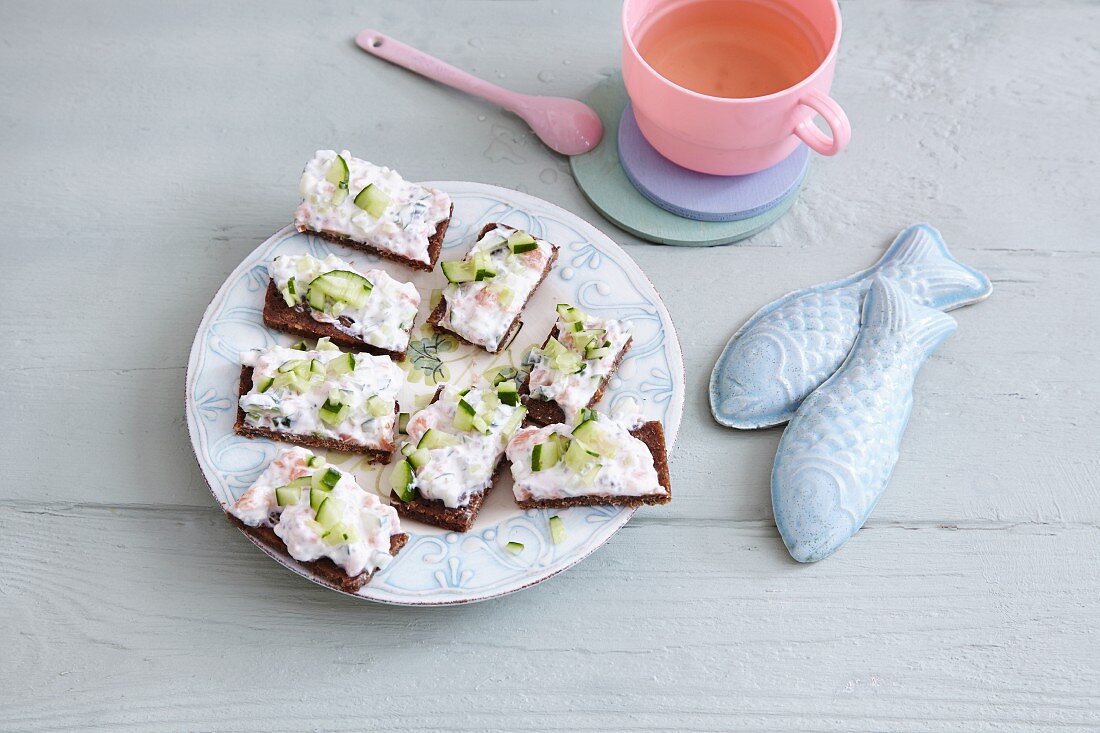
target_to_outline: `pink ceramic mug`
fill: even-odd
[[[654,70],[638,51],[637,42],[655,19],[697,0],[625,0],[622,12],[623,47],[622,64],[624,81],[640,129],[648,141],[665,157],[682,166],[700,172],[719,175],[740,175],[761,171],[783,160],[802,142],[821,155],[833,156],[849,143],[851,132],[849,122],[841,107],[829,96],[841,33],[841,19],[837,0],[754,0],[797,18],[808,38],[817,46],[822,61],[811,73],[796,84],[766,96],[739,98],[711,96],[676,85]],[[813,122],[815,114],[823,117],[832,134],[826,135]]]

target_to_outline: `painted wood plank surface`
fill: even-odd
[[[600,220],[571,182],[566,161],[543,149],[515,118],[380,63],[352,47],[354,32],[372,26],[522,92],[580,96],[618,65],[617,2],[492,0],[152,4],[116,0],[79,6],[15,0],[0,13],[0,198],[10,221],[0,237],[6,272],[0,318],[0,397],[14,416],[0,423],[0,731],[404,729],[409,730],[789,730],[846,731],[1100,730],[1100,437],[1097,328],[1100,245],[1095,235],[1099,47],[1094,38],[1100,7],[1085,0],[1009,0],[981,3],[849,0],[835,92],[854,122],[853,146],[836,160],[814,160],[798,205],[775,227],[736,246],[700,251],[646,245]],[[182,413],[184,365],[195,325],[213,292],[235,264],[292,215],[299,169],[314,148],[346,146],[417,179],[469,179],[517,188],[576,211],[626,246],[665,297],[686,351],[689,401],[672,464],[677,499],[668,508],[643,510],[608,546],[568,573],[530,591],[470,608],[419,611],[359,604],[312,586],[267,560],[225,522],[210,499],[189,449]],[[767,476],[780,432],[731,433],[710,420],[704,391],[710,368],[729,334],[760,305],[789,290],[870,265],[900,229],[919,220],[940,227],[954,253],[994,279],[992,299],[956,313],[960,327],[921,373],[914,415],[893,483],[862,534],[827,562],[803,568],[787,558],[770,517]]]

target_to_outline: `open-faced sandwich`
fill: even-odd
[[[271,280],[266,295],[263,316],[266,325],[292,334],[316,338],[327,337],[334,343],[347,348],[404,359],[409,345],[411,331],[421,299],[414,285],[396,280],[380,269],[358,270],[349,263],[331,254],[323,259],[304,254],[279,256],[267,265]]]
[[[621,321],[591,316],[568,304],[559,304],[557,308],[558,318],[542,347],[530,350],[526,358],[531,370],[521,389],[531,420],[540,425],[566,422],[567,416],[575,416],[581,408],[592,407],[601,399],[608,384],[629,349],[632,339],[627,324]]]
[[[227,511],[233,520],[258,542],[273,550],[305,563],[321,578],[345,591],[354,593],[370,580],[375,571],[385,567],[407,541],[408,535],[401,532],[399,518],[393,509],[359,486],[352,475],[327,464],[324,459],[303,448],[283,448],[251,486]]]
[[[405,383],[405,372],[387,357],[343,352],[322,338],[312,349],[303,342],[292,348],[276,345],[263,350],[243,352],[237,419],[234,432],[250,438],[261,437],[317,448],[362,454],[372,461],[386,460],[395,447],[397,415],[397,395]]]
[[[506,451],[514,480],[514,493],[517,504],[522,508],[615,505],[665,504],[672,500],[663,429],[660,422],[620,421],[584,408],[573,427],[563,424],[523,428],[510,440]]]
[[[519,402],[518,388],[513,380],[492,387],[482,384],[461,391],[454,387],[439,388],[430,404],[410,417],[406,427],[407,441],[401,449],[406,458],[395,466],[391,481],[391,503],[400,515],[462,533],[470,529],[500,468],[507,442],[523,422],[527,410]]]
[[[427,319],[429,323],[491,353],[495,353],[506,347],[521,325],[521,315],[530,298],[549,273],[558,255],[558,246],[530,234],[501,224],[487,224],[481,231],[477,241],[462,260],[443,262],[441,266],[449,284],[444,290],[439,302]]]
[[[438,259],[453,209],[450,197],[444,192],[405,181],[396,171],[354,157],[347,151],[320,150],[306,165],[300,181],[301,202],[294,221],[300,231],[308,231],[340,244],[370,252],[413,268],[431,271]]]

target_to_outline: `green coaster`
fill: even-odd
[[[598,112],[604,127],[604,138],[596,148],[585,154],[570,157],[570,166],[578,186],[592,205],[617,226],[643,239],[661,244],[684,246],[712,246],[732,243],[749,237],[765,229],[784,215],[796,199],[805,177],[772,208],[753,217],[730,222],[709,222],[682,218],[651,203],[629,181],[619,161],[617,139],[620,119],[629,100],[620,75],[616,73],[596,86],[585,101]]]

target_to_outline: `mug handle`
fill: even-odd
[[[829,96],[817,90],[811,90],[799,100],[799,104],[808,107],[825,120],[831,132],[831,137],[826,136],[814,123],[812,117],[801,122],[794,130],[794,134],[813,150],[822,155],[829,156],[835,155],[845,148],[850,140],[851,132],[849,120],[840,105]]]

